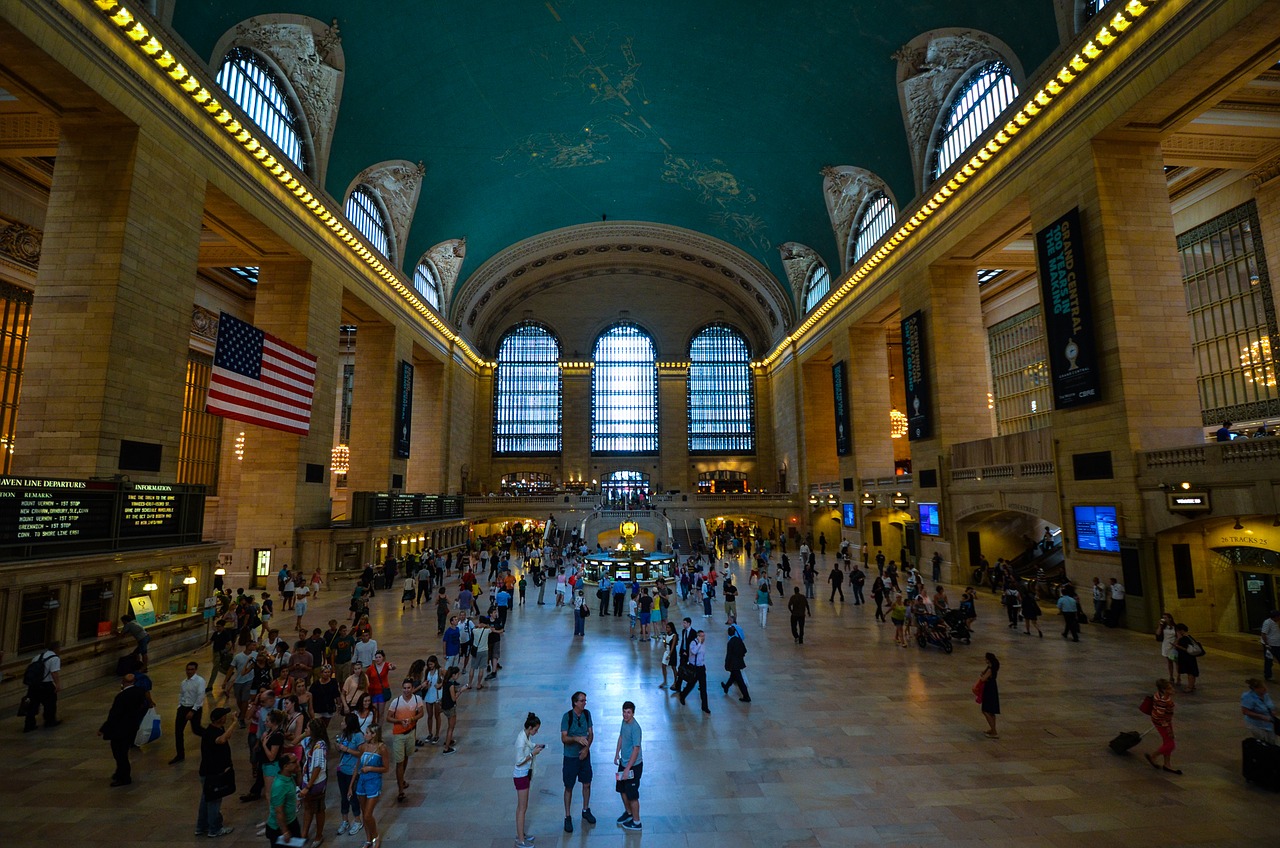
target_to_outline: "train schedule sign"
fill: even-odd
[[[1098,365],[1079,209],[1073,209],[1035,235],[1050,369],[1054,393],[1054,408],[1062,409],[1100,401],[1100,370]]]

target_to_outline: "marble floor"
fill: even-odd
[[[1151,636],[1088,626],[1079,645],[1062,640],[1051,616],[1043,639],[1010,630],[990,595],[982,595],[974,642],[947,656],[937,649],[897,648],[888,625],[877,625],[867,607],[818,599],[803,647],[794,643],[780,605],[762,630],[750,602],[741,604],[753,704],[722,695],[723,610],[705,622],[698,605],[672,611],[709,630],[711,715],[699,711],[695,694],[684,708],[662,688],[658,649],[629,639],[623,619],[590,617],[585,638],[572,639],[572,614],[551,604],[536,606],[536,589],[514,614],[504,643],[505,669],[494,686],[462,696],[456,754],[443,756],[439,747],[422,748],[411,760],[409,801],[400,804],[386,794],[378,810],[385,845],[507,847],[513,843],[512,743],[527,710],[541,715],[550,752],[533,784],[528,821],[539,846],[706,848],[750,846],[1056,846],[1064,848],[1154,845],[1277,845],[1280,796],[1246,785],[1240,777],[1240,695],[1245,677],[1259,674],[1261,661],[1210,650],[1198,693],[1177,696],[1178,777],[1154,770],[1137,754],[1118,758],[1105,745],[1118,731],[1147,727],[1136,705],[1166,669]],[[107,745],[93,735],[116,689],[112,680],[62,700],[63,726],[24,735],[17,720],[9,719],[5,760],[10,773],[0,797],[0,845],[169,846],[194,843],[198,757],[170,767],[171,735],[134,752],[134,784],[108,789],[112,764]],[[574,689],[586,690],[597,728],[595,826],[576,820],[573,835],[564,834],[556,729]],[[643,834],[622,831],[613,822],[622,809],[609,772],[623,700],[634,700],[644,733]],[[416,657],[441,652],[432,609],[400,611],[397,592],[382,592],[374,601],[375,637],[403,672]],[[1002,658],[1000,739],[991,741],[970,691],[987,650]],[[223,814],[236,831],[220,841],[229,848],[264,844],[254,833],[264,806],[226,800]],[[155,664],[156,695],[166,722],[170,721],[185,655]],[[313,601],[310,623],[345,617],[345,583]],[[326,845],[362,846],[365,836],[336,836],[336,789],[331,788]],[[249,772],[241,744],[234,745],[242,788]],[[206,670],[208,651],[191,654]],[[1152,733],[1137,751],[1157,746]]]

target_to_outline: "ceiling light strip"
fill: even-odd
[[[1105,22],[1070,60],[1036,92],[1025,96],[1020,110],[942,184],[928,200],[922,200],[917,210],[890,235],[882,240],[879,248],[865,259],[855,272],[820,304],[797,329],[786,337],[770,355],[754,365],[767,367],[779,359],[789,346],[800,340],[828,313],[881,263],[905,243],[927,218],[951,201],[965,183],[988,165],[1018,133],[1038,120],[1044,109],[1074,84],[1082,73],[1119,42],[1124,32],[1162,0],[1129,0]]]
[[[123,4],[115,0],[86,0],[109,20],[142,55],[164,73],[178,90],[206,113],[206,118],[220,126],[257,165],[294,196],[296,202],[327,227],[331,233],[445,337],[459,348],[479,368],[489,364],[480,357],[430,309],[415,294],[412,288],[351,230],[340,216],[333,212],[301,182],[297,176],[214,96],[213,91],[220,90],[214,82],[207,84],[177,60],[159,37],[153,33]]]

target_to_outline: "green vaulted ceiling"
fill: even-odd
[[[425,163],[421,199],[403,256],[408,272],[429,246],[463,236],[469,245],[462,278],[511,244],[546,231],[602,219],[651,221],[695,230],[731,243],[761,261],[786,285],[776,246],[791,240],[812,246],[836,269],[839,257],[821,191],[823,165],[858,165],[883,177],[904,204],[916,195],[895,80],[894,52],[925,30],[961,26],[988,32],[1010,45],[1030,74],[1059,43],[1052,0],[629,0],[507,0],[479,3],[438,0],[178,0],[173,27],[204,58],[228,29],[251,16],[286,12],[339,23],[347,70],[325,188],[341,199],[354,176],[369,165],[393,158]]]

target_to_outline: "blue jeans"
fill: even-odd
[[[206,777],[200,776],[201,790],[197,821],[195,831],[202,833],[219,833],[223,827],[223,820],[221,809],[222,798],[207,800],[203,790]]]
[[[574,614],[574,631],[573,635],[578,636],[585,636],[585,631],[584,620],[579,609],[575,607]]]

